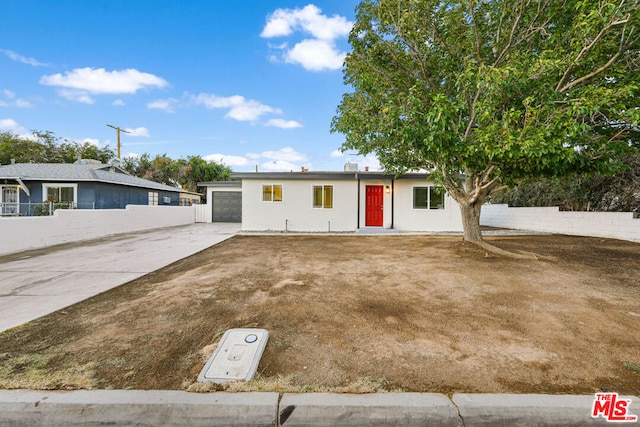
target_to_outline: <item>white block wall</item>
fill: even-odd
[[[509,207],[505,203],[496,205],[483,205],[481,215],[481,225],[573,235],[613,238],[640,242],[640,218],[634,218],[634,214],[630,212],[590,212],[560,211],[558,207]]]
[[[94,239],[112,235],[166,227],[193,224],[195,220],[195,207],[129,205],[124,209],[102,210],[56,210],[52,216],[34,217],[8,217],[0,218],[0,255],[40,248],[71,242]]]

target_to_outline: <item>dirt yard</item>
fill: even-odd
[[[241,327],[265,327],[271,334],[254,382],[228,385],[217,389],[244,390],[369,392],[390,391],[513,393],[592,393],[600,389],[640,395],[640,244],[605,239],[559,236],[490,237],[486,240],[509,251],[529,251],[544,256],[537,260],[521,260],[492,255],[454,236],[238,236],[161,270],[29,324],[0,334],[0,388],[53,388],[180,389],[207,391],[214,387],[196,384],[197,376],[225,329]]]

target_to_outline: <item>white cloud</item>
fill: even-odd
[[[51,75],[41,76],[40,84],[58,87],[60,95],[67,99],[78,102],[92,104],[94,100],[88,95],[107,94],[132,94],[143,88],[158,87],[162,88],[168,86],[167,81],[157,76],[132,69],[107,71],[103,68],[93,69],[89,67],[68,71],[63,75],[59,73]]]
[[[301,9],[278,9],[267,17],[267,22],[261,34],[263,38],[290,36],[296,31],[313,36],[295,44],[293,48],[287,49],[287,42],[280,45],[267,44],[270,49],[284,50],[282,57],[285,62],[300,65],[310,71],[335,70],[342,67],[346,53],[339,50],[334,41],[348,35],[354,23],[341,16],[337,15],[330,17],[323,15],[320,9],[314,5],[310,4]],[[268,56],[271,62],[279,62],[279,56],[272,54]]]
[[[264,124],[264,126],[269,127],[276,127],[285,129],[298,128],[302,127],[304,126],[300,123],[296,121],[291,120],[287,120],[278,118],[279,119],[271,119]]]
[[[280,161],[281,160],[293,162],[302,162],[307,160],[306,155],[298,152],[290,147],[286,147],[275,151],[265,151],[259,154],[257,154],[258,158],[263,158]]]
[[[141,156],[140,154],[132,152],[129,153],[123,156],[123,160],[125,158],[140,158]]]
[[[34,66],[46,66],[49,64],[42,63],[33,58],[29,58],[19,54],[10,50],[0,49],[0,53],[4,54],[12,60],[14,61],[23,63]]]
[[[295,171],[300,172],[302,167],[308,169],[312,168],[310,164],[301,165],[282,160],[277,160],[270,162],[265,162],[261,164],[261,170],[271,172],[284,172]]]
[[[11,119],[0,119],[0,129],[5,130],[11,130],[15,129],[19,127],[18,123],[15,120]]]
[[[237,166],[245,166],[250,164],[247,158],[240,156],[228,155],[220,154],[212,154],[204,156],[203,159],[209,162],[213,161],[219,164],[223,164],[230,167]]]
[[[81,103],[90,104],[94,104],[94,100],[87,92],[79,90],[60,89],[58,92],[60,96],[66,99],[77,102]]]
[[[330,17],[323,15],[321,10],[313,4],[310,4],[301,9],[278,9],[267,18],[267,22],[260,36],[266,38],[278,37],[291,35],[296,30],[302,31],[309,34],[318,39],[331,40],[348,35],[352,27],[353,23],[341,16],[337,15]]]
[[[257,119],[261,116],[268,113],[282,114],[282,110],[265,105],[253,100],[248,100],[230,109],[226,116],[233,119],[241,121],[253,121]]]
[[[259,170],[264,171],[300,171],[302,166],[311,170],[311,164],[307,162],[307,156],[298,152],[289,146],[278,150],[270,150],[259,153],[247,153],[243,156],[219,154],[212,154],[202,157],[208,161],[213,161],[227,165],[234,169],[238,166],[241,170],[252,169],[254,165],[258,166]]]
[[[10,131],[14,134],[21,138],[26,139],[33,140],[37,140],[37,137],[34,136],[33,133],[28,131],[16,121],[12,119],[0,119],[0,131]]]
[[[20,108],[31,108],[32,104],[28,101],[23,99],[17,98],[16,100],[16,94],[12,91],[5,88],[2,92],[9,102],[5,101],[0,101],[0,107],[7,107],[14,106]]]
[[[32,106],[32,104],[28,101],[21,99],[16,99],[14,103],[15,106],[21,108],[31,108]]]
[[[136,128],[125,128],[124,131],[128,132],[130,136],[137,137],[135,136],[146,137],[150,137],[150,134],[147,128],[143,127],[140,127]]]
[[[192,100],[196,105],[202,105],[210,109],[218,108],[229,110],[225,116],[240,121],[255,121],[263,115],[268,113],[277,114],[282,114],[282,110],[261,103],[255,100],[247,99],[242,96],[238,95],[227,97],[222,97],[212,94],[200,93],[202,94],[190,96]]]
[[[267,43],[267,46],[272,49],[276,49],[283,50],[287,48],[288,46],[288,42],[284,42],[280,44],[277,44]]]
[[[177,99],[173,98],[166,99],[161,99],[153,101],[147,104],[147,109],[157,109],[162,110],[166,112],[171,113],[175,112],[175,107],[178,101]]]
[[[285,62],[289,63],[298,64],[307,70],[311,71],[334,70],[342,68],[346,53],[337,50],[333,42],[324,40],[308,39],[296,44],[293,48],[287,51],[284,56]]]
[[[330,156],[335,158],[339,158],[343,157],[344,153],[338,149],[336,149],[330,153]]]
[[[115,99],[117,100],[113,101],[112,105],[115,106],[123,106],[125,105],[124,101],[123,101],[120,99]]]
[[[103,68],[97,69],[93,69],[88,68],[75,69],[71,72],[67,71],[64,76],[59,73],[41,77],[40,83],[46,85],[56,86],[85,91],[94,94],[122,94],[120,93],[132,94],[143,88],[150,87],[166,87],[168,84],[164,79],[148,73],[144,73],[134,69],[129,69],[117,71],[107,71]]]

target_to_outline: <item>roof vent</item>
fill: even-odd
[[[354,163],[348,162],[344,165],[344,171],[347,172],[357,172],[358,170],[358,163]]]

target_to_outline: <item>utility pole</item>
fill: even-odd
[[[119,160],[121,157],[121,151],[120,136],[120,132],[127,133],[131,133],[127,131],[115,126],[108,124],[107,125],[107,126],[117,130],[117,156]]]

